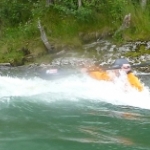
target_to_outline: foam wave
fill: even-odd
[[[38,97],[39,100],[43,101],[47,101],[49,102],[59,100],[66,100],[75,101],[73,100],[79,101],[82,99],[94,102],[104,102],[113,104],[118,105],[125,105],[143,108],[150,109],[150,95],[149,88],[147,87],[146,86],[143,92],[138,92],[137,90],[130,87],[129,86],[124,88],[123,83],[118,81],[114,83],[103,81],[99,81],[92,79],[89,77],[85,75],[72,75],[72,76],[65,78],[57,80],[49,81],[43,80],[39,78],[25,79],[9,77],[6,76],[0,77],[0,98],[14,96],[33,96]]]

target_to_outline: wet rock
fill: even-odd
[[[148,41],[145,47],[146,50],[150,50],[150,41]]]
[[[150,54],[145,54],[145,58],[146,60],[150,60]]]
[[[111,64],[115,59],[123,57],[127,58],[131,64],[147,62],[149,59],[150,61],[150,54],[146,53],[145,49],[146,50],[148,50],[150,47],[150,42],[148,41],[144,41],[128,42],[124,44],[119,46],[112,43],[108,41],[103,40],[99,40],[96,42],[94,42],[90,44],[85,45],[84,48],[87,53],[87,54],[92,51],[94,52],[95,50],[95,54],[94,54],[96,59],[106,64]],[[148,71],[150,70],[149,67],[147,67],[141,70]],[[126,54],[129,53],[131,54],[127,57]],[[142,45],[142,50],[141,48]]]
[[[9,63],[0,63],[0,66],[11,66],[11,64]]]

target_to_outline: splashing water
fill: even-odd
[[[119,149],[124,150],[129,149],[146,150],[150,148],[149,139],[149,128],[150,120],[149,116],[150,102],[150,95],[149,88],[146,86],[143,92],[139,92],[129,86],[124,86],[123,80],[117,80],[113,83],[104,81],[98,81],[89,77],[85,74],[74,74],[63,78],[52,80],[45,80],[37,77],[25,79],[27,78],[0,76],[0,119],[1,123],[0,130],[0,149],[7,150],[15,149],[16,150],[26,150],[26,148],[34,150],[42,149],[43,150],[51,149],[56,150],[62,150],[79,149],[94,150]]]
[[[6,97],[10,97],[15,96],[25,97],[34,96],[34,99],[40,101],[49,102],[61,100],[78,101],[85,99],[84,100],[95,102],[101,102],[110,103],[116,105],[122,105],[138,107],[148,109],[150,109],[150,93],[148,87],[145,87],[144,91],[140,92],[137,91],[137,90],[130,87],[124,87],[122,81],[120,82],[115,82],[115,83],[103,81],[99,81],[92,79],[86,75],[70,75],[69,77],[55,80],[49,80],[49,81],[41,79],[36,77],[31,79],[26,79],[14,77],[1,76],[0,79],[0,97],[3,101],[5,96]]]

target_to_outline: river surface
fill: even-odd
[[[142,92],[139,92],[134,89],[129,88],[127,89],[122,89],[120,82],[116,84],[92,79],[85,74],[71,74],[72,75],[63,78],[52,80],[47,80],[34,76],[26,78],[22,77],[4,75],[0,76],[0,150],[150,150],[150,94],[149,90],[150,84],[150,76],[142,76],[141,79],[145,85],[146,89]]]

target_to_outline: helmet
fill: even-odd
[[[120,59],[116,59],[115,62],[114,62],[112,67],[116,67],[121,68],[123,64],[129,64],[128,60],[124,58],[118,58]]]

